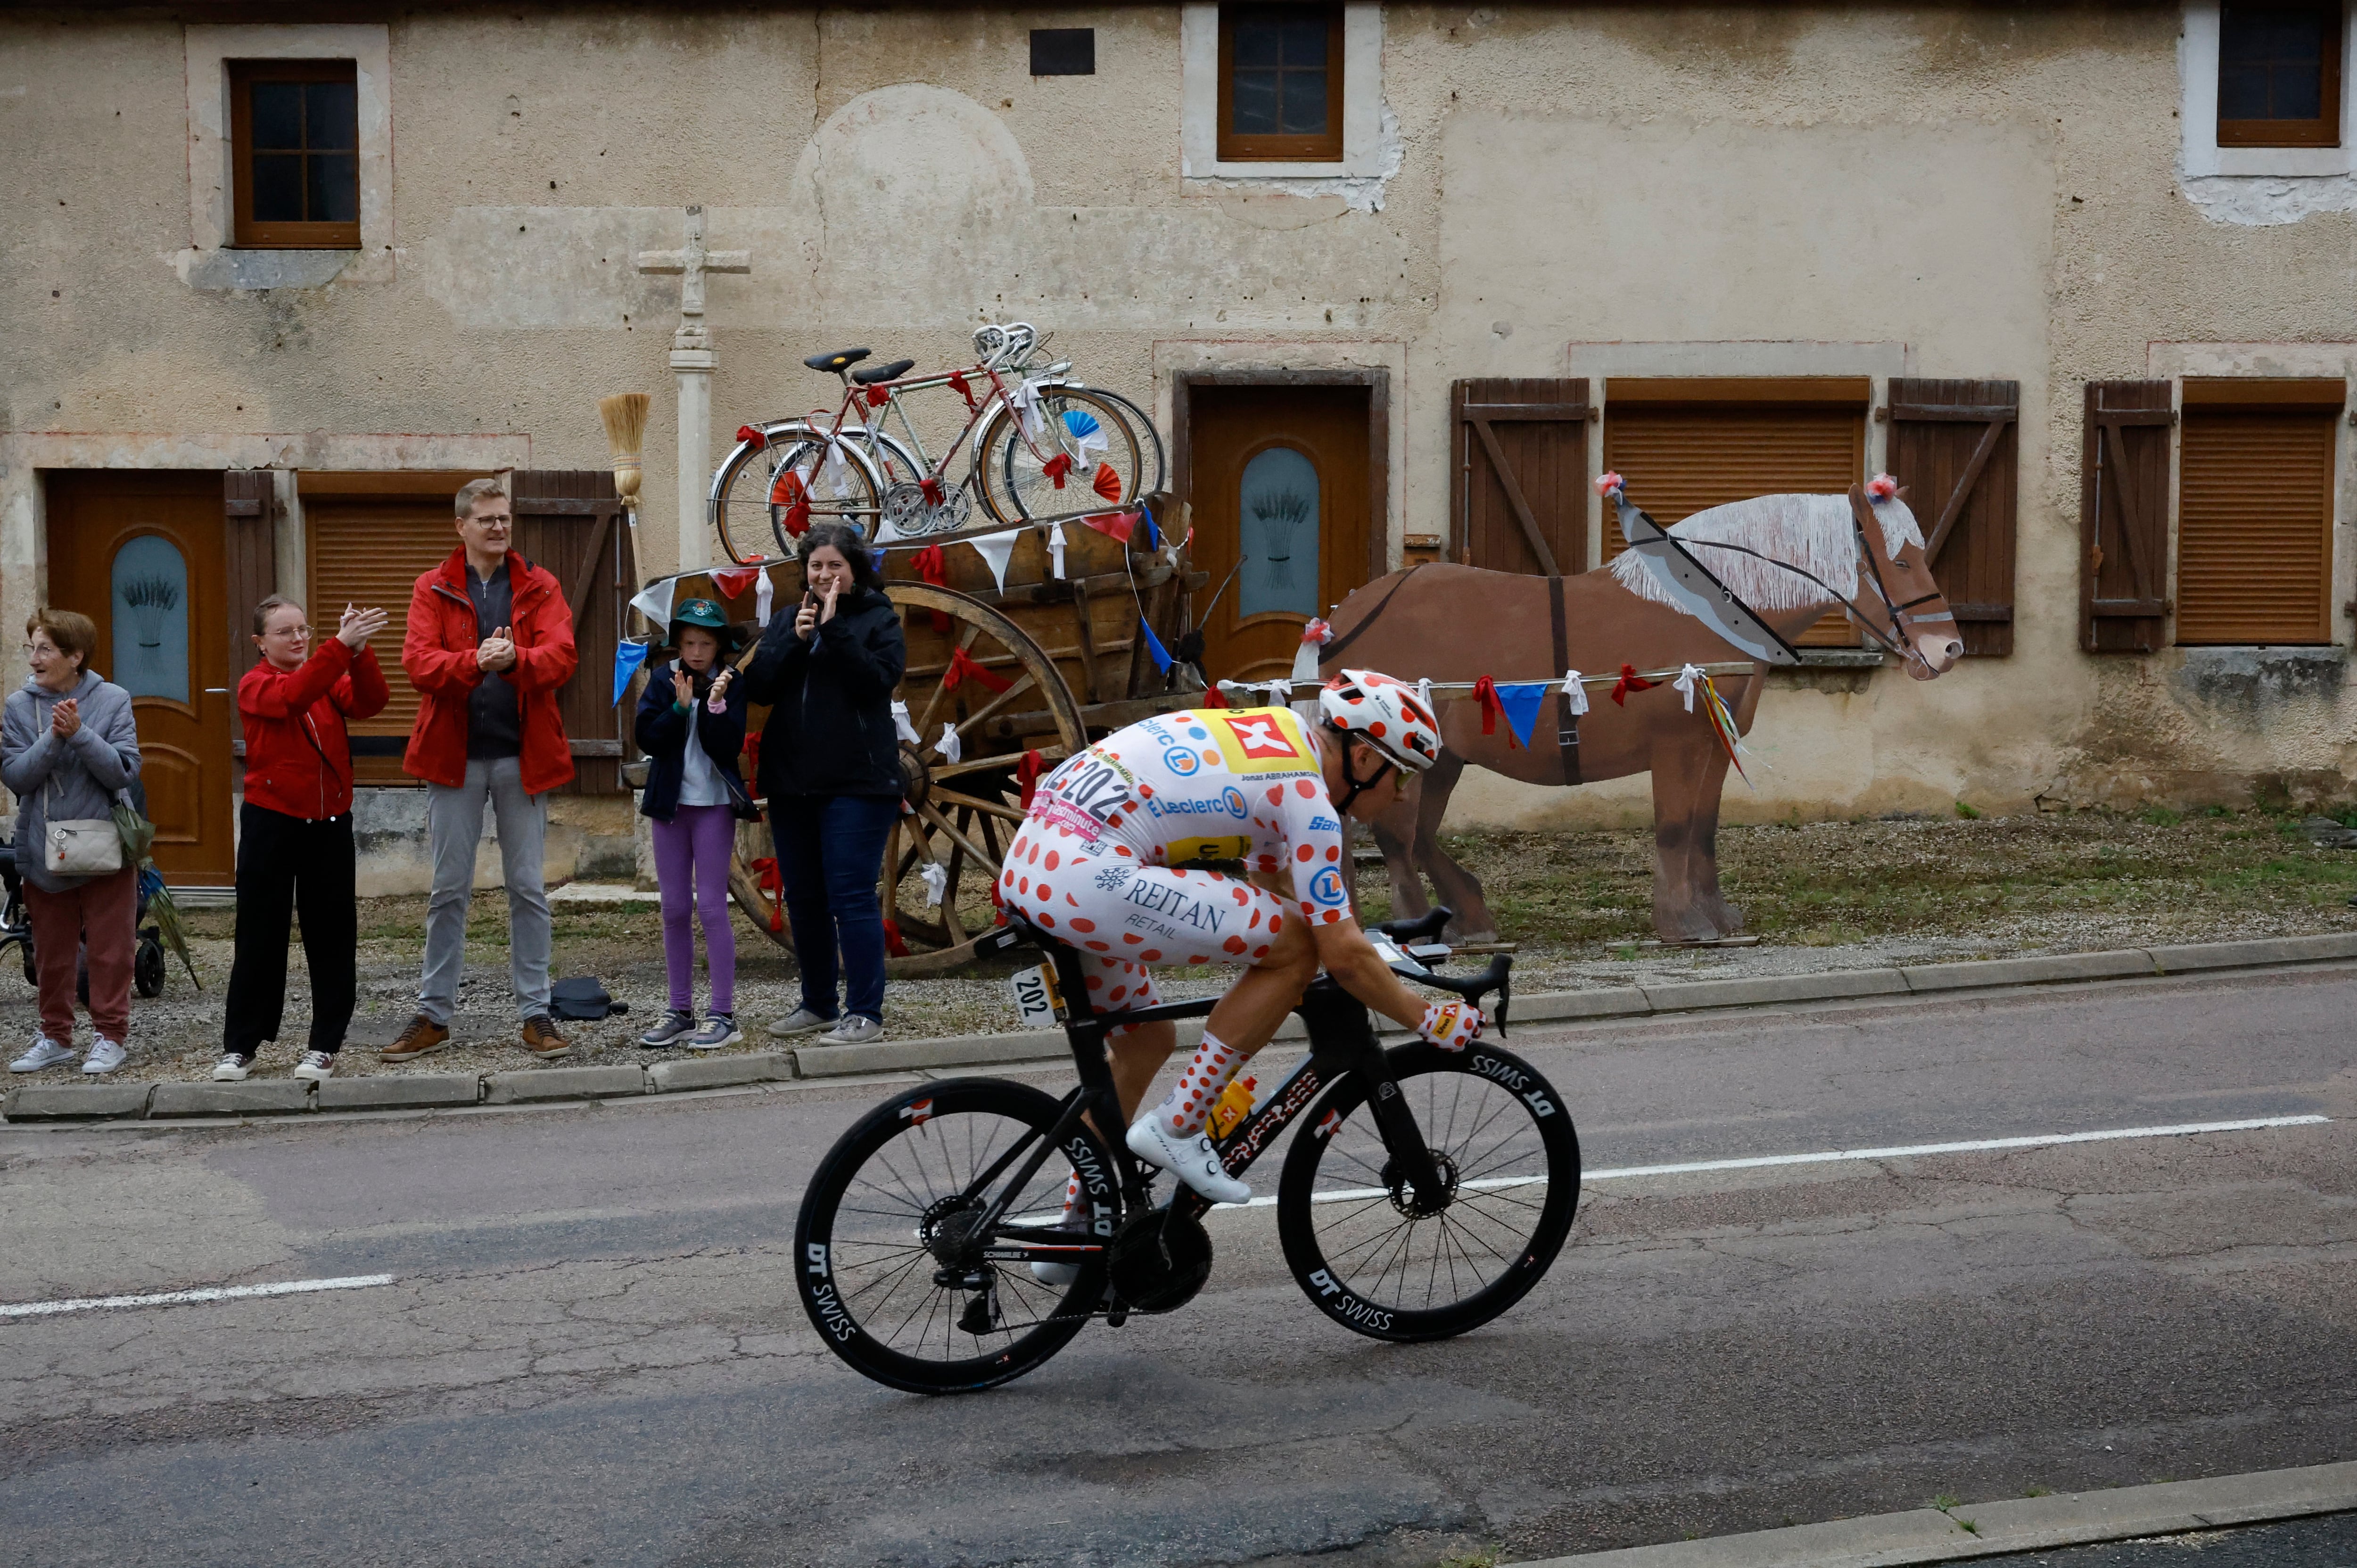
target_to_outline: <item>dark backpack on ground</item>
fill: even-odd
[[[557,980],[551,989],[551,1012],[556,1018],[578,1021],[593,1021],[629,1012],[628,1004],[616,1001],[595,976],[579,976]]]

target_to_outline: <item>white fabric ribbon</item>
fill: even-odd
[[[758,575],[755,594],[757,624],[763,628],[767,627],[771,618],[774,599],[774,587],[766,567]]]
[[[1420,703],[1426,711],[1437,714],[1437,709],[1433,708],[1432,683],[1430,678],[1419,678],[1416,683],[1417,695]]]
[[[1577,669],[1567,669],[1561,686],[1566,714],[1576,716],[1589,712],[1589,705],[1581,674]]]
[[[913,726],[909,707],[904,701],[895,700],[889,704],[898,737],[911,746],[922,746],[921,737]]]
[[[936,753],[947,763],[953,765],[962,762],[962,739],[953,722],[944,721],[941,737],[933,744]]]
[[[1017,384],[1009,396],[1023,433],[1034,443],[1039,442],[1041,433],[1041,417],[1039,406],[1039,392],[1043,383],[1036,379],[1027,379]]]
[[[939,907],[944,900],[948,884],[947,869],[936,861],[927,859],[920,865],[920,873],[927,891],[927,907]]]
[[[977,537],[969,542],[989,568],[999,591],[1004,592],[1006,569],[1018,535],[1013,530]]]
[[[1097,428],[1077,435],[1077,466],[1082,472],[1091,472],[1094,466],[1090,457],[1092,448],[1100,453],[1109,453],[1109,439],[1100,423]]]
[[[830,432],[825,437],[825,457],[816,478],[828,485],[832,495],[838,499],[848,496],[851,489],[851,463],[844,454],[842,439]]]
[[[1046,525],[1047,540],[1052,576],[1059,579],[1066,578],[1065,553],[1066,547],[1062,523],[1058,522]]]
[[[1697,682],[1705,678],[1706,672],[1697,665],[1689,662],[1684,664],[1672,686],[1682,694],[1684,711],[1691,714],[1694,710]]]

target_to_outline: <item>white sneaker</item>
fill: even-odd
[[[325,1081],[333,1076],[335,1069],[335,1056],[317,1049],[306,1051],[298,1064],[292,1070],[291,1076],[296,1079],[315,1081]]]
[[[81,1070],[86,1075],[95,1076],[111,1073],[123,1066],[127,1058],[127,1051],[121,1044],[101,1036],[97,1038],[85,1058]]]
[[[835,1026],[821,1036],[817,1043],[823,1046],[860,1045],[881,1042],[885,1037],[885,1027],[879,1021],[855,1015],[846,1015]]]
[[[1227,1174],[1208,1135],[1200,1132],[1189,1138],[1166,1130],[1158,1114],[1149,1112],[1130,1126],[1125,1142],[1133,1154],[1147,1164],[1167,1170],[1197,1193],[1218,1203],[1236,1205],[1249,1201],[1253,1192],[1247,1185]]]
[[[803,1034],[830,1029],[835,1026],[837,1020],[820,1016],[805,1007],[798,1007],[794,1013],[768,1026],[769,1033],[775,1037],[789,1037]]]
[[[232,1051],[224,1053],[211,1072],[211,1079],[218,1081],[242,1081],[247,1079],[254,1060],[253,1057]]]
[[[10,1070],[18,1073],[36,1071],[73,1058],[77,1053],[68,1045],[62,1045],[45,1036],[37,1036],[31,1047],[10,1064]]]

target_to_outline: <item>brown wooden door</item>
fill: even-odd
[[[1587,437],[1589,384],[1585,378],[1548,380],[1495,378],[1458,381],[1452,386],[1453,551],[1462,563],[1485,569],[1548,575],[1571,575],[1587,568]]]
[[[168,881],[188,886],[229,886],[233,880],[232,691],[222,476],[218,472],[53,472],[48,485],[48,603],[91,616],[99,631],[91,669],[132,693],[148,815],[156,827],[152,857]]]
[[[1303,626],[1368,580],[1371,520],[1369,391],[1363,387],[1201,386],[1189,399],[1189,476],[1196,561],[1223,590],[1200,618],[1206,643],[1205,672],[1213,679],[1260,680],[1284,676],[1291,670]]]

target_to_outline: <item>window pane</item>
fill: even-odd
[[[1302,452],[1279,446],[1262,451],[1246,464],[1240,481],[1239,510],[1241,566],[1238,575],[1240,614],[1247,617],[1274,610],[1314,617],[1318,609],[1319,482],[1316,467]]]
[[[1284,75],[1282,129],[1286,134],[1319,134],[1327,131],[1327,77],[1323,71],[1287,71]]]
[[[2314,120],[2321,115],[2321,72],[2316,66],[2278,65],[2271,71],[2270,118],[2287,120]]]
[[[300,154],[256,154],[252,160],[252,220],[259,223],[303,220],[302,157]]]
[[[189,701],[190,649],[188,564],[175,543],[160,535],[142,534],[125,542],[117,552],[111,571],[113,664],[107,674],[133,695],[165,698],[182,703]]]
[[[2222,119],[2314,119],[2321,114],[2323,57],[2327,40],[2335,30],[2330,15],[2313,10],[2274,10],[2228,5],[2222,15],[2220,112]]]
[[[1280,64],[1281,28],[1265,22],[1243,22],[1233,26],[1232,45],[1232,63],[1238,67],[1274,67]]]
[[[358,220],[356,158],[352,154],[314,155],[308,158],[307,214],[310,220],[352,222]]]
[[[1288,67],[1324,67],[1327,63],[1328,27],[1324,18],[1312,18],[1287,22],[1283,27],[1283,63]]]
[[[2231,120],[2264,119],[2267,117],[2267,73],[2264,65],[2230,64],[2222,66],[2218,113],[2222,118]]]
[[[303,84],[289,82],[255,82],[251,85],[251,133],[255,148],[295,149],[302,147],[302,104]]]
[[[1232,91],[1231,133],[1240,134],[1271,134],[1278,130],[1277,100],[1279,73],[1274,70],[1235,71]]]
[[[307,145],[312,149],[351,149],[356,147],[356,86],[348,82],[317,82],[307,84],[306,93],[307,113]]]

